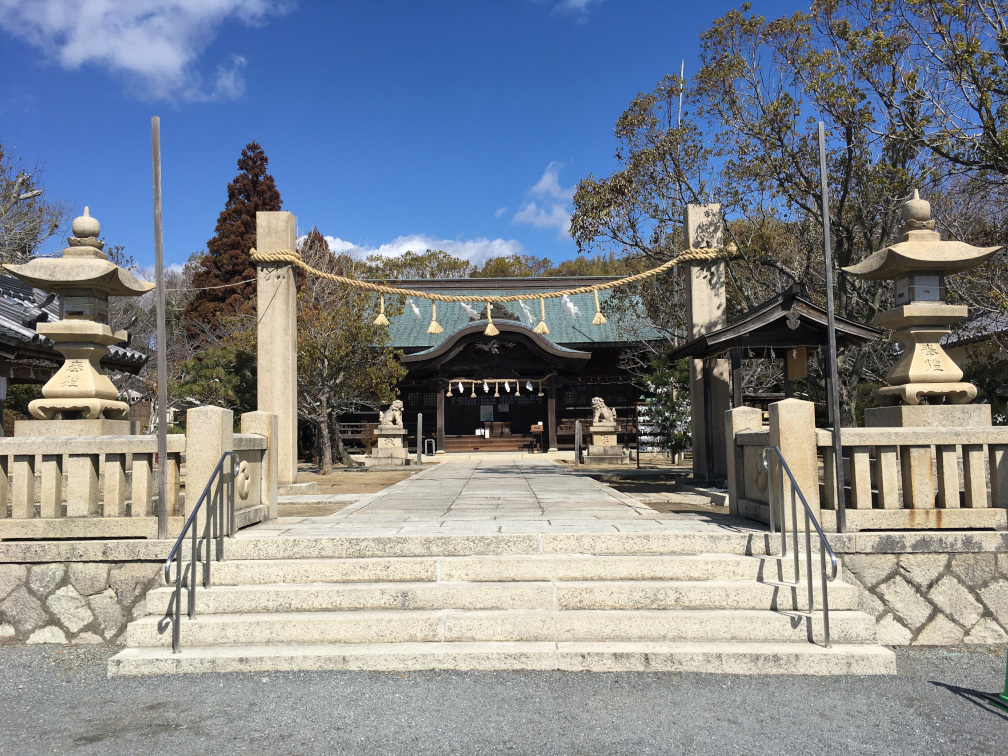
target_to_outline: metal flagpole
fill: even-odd
[[[680,89],[678,105],[677,122],[677,128],[681,126],[682,103],[684,84],[684,58],[681,63],[680,80]]]
[[[837,525],[838,532],[846,532],[845,503],[845,480],[842,454],[841,429],[834,306],[832,261],[828,188],[828,178],[826,162],[824,123],[820,121],[818,125],[819,151],[821,179],[821,199],[824,236],[825,278],[827,307],[830,387],[830,401],[832,406],[833,424],[832,434],[833,438],[834,472],[836,481]]]
[[[163,540],[167,538],[167,414],[167,390],[165,296],[164,282],[161,187],[160,130],[159,117],[154,116],[151,121],[153,178],[153,196],[155,251],[156,304],[157,395],[158,413],[158,538]]]

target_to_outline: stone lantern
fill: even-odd
[[[924,401],[931,405],[966,405],[976,397],[977,390],[973,385],[962,381],[963,372],[942,348],[940,340],[950,332],[952,324],[967,317],[967,306],[948,304],[945,300],[945,277],[972,269],[991,257],[1000,247],[979,248],[959,241],[941,239],[930,216],[930,203],[921,199],[915,189],[913,197],[903,204],[899,241],[878,251],[857,265],[844,268],[846,272],[865,280],[894,280],[896,295],[895,307],[876,316],[875,323],[894,332],[894,338],[904,344],[904,351],[886,378],[890,385],[879,390],[880,395],[903,401],[900,407],[877,408],[866,411],[866,425],[944,425],[947,420],[956,425],[990,425],[988,406],[984,421],[982,407],[971,406],[941,411],[936,407],[916,407]]]
[[[33,259],[26,263],[2,266],[29,286],[57,293],[60,298],[60,320],[50,323],[40,323],[37,328],[39,334],[51,339],[64,358],[64,364],[42,389],[43,398],[31,402],[28,407],[32,416],[42,421],[53,421],[48,428],[37,422],[26,423],[32,429],[15,435],[94,435],[130,433],[130,424],[125,419],[129,409],[126,403],[118,400],[118,391],[100,365],[101,359],[109,353],[108,346],[126,341],[126,331],[113,332],[107,323],[109,296],[139,296],[154,288],[155,284],[139,280],[128,271],[109,261],[98,238],[101,226],[85,207],[84,214],[72,222],[72,235],[61,257]],[[91,421],[73,428],[66,421]]]

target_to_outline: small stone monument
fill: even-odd
[[[404,407],[402,401],[394,400],[386,411],[379,413],[379,423],[375,431],[377,439],[377,445],[372,451],[371,456],[367,463],[371,466],[390,465],[407,465],[408,450],[405,446],[403,440],[406,433],[403,423],[402,414]]]
[[[878,251],[857,265],[843,269],[850,274],[868,280],[894,280],[896,296],[895,307],[876,316],[875,324],[894,330],[894,338],[904,344],[904,350],[886,379],[890,385],[879,390],[881,396],[903,402],[896,406],[867,409],[864,422],[870,426],[908,426],[975,427],[991,425],[990,405],[970,405],[977,392],[973,385],[962,381],[963,372],[945,352],[939,341],[950,332],[952,323],[967,318],[967,306],[948,304],[945,300],[944,277],[974,268],[992,256],[1000,247],[979,248],[959,241],[941,239],[930,216],[930,203],[921,199],[915,189],[913,197],[904,203],[899,241]]]
[[[624,464],[622,449],[617,442],[617,419],[614,411],[606,405],[603,399],[595,396],[592,400],[593,417],[588,429],[591,437],[591,441],[587,448],[586,464]]]
[[[16,423],[15,436],[49,436],[122,435],[134,432],[133,424],[125,419],[129,409],[126,403],[118,400],[118,391],[100,365],[100,360],[109,353],[108,346],[126,341],[128,335],[124,330],[113,333],[107,322],[109,296],[139,296],[153,289],[156,284],[139,280],[128,271],[109,261],[99,240],[100,224],[85,207],[84,214],[73,221],[68,246],[58,258],[35,258],[24,264],[2,266],[27,285],[59,294],[60,300],[60,321],[38,324],[38,333],[52,340],[64,359],[64,364],[42,389],[43,398],[29,403],[29,411],[37,420]]]

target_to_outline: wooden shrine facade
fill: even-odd
[[[409,372],[398,386],[408,436],[415,444],[418,413],[423,415],[423,440],[434,439],[437,451],[546,449],[573,448],[574,422],[591,420],[591,398],[599,396],[618,413],[622,442],[634,437],[639,390],[632,384],[630,375],[619,367],[621,354],[629,345],[622,328],[612,321],[594,326],[595,305],[593,293],[543,301],[549,335],[534,332],[543,310],[535,292],[578,287],[610,279],[605,278],[557,278],[412,280],[400,282],[404,288],[473,297],[471,302],[437,303],[437,320],[444,330],[435,334],[427,333],[431,318],[428,302],[407,300],[402,313],[390,317],[391,344],[405,353],[402,362]],[[492,321],[499,333],[487,336],[486,302],[494,297],[528,294],[527,300],[492,304]],[[361,435],[366,435],[367,419],[362,417]],[[656,333],[645,325],[644,334],[658,338]],[[609,292],[600,293],[603,309]]]

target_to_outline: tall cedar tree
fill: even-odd
[[[256,211],[280,211],[282,201],[272,176],[267,172],[268,158],[259,142],[253,141],[245,145],[237,164],[240,173],[228,184],[226,204],[217,221],[214,237],[207,242],[207,254],[202,258],[200,270],[193,277],[193,285],[199,289],[184,314],[186,333],[204,345],[221,335],[221,318],[236,313],[256,298],[256,272],[249,258],[249,251],[256,245]],[[248,282],[225,288],[210,288],[242,281]]]

